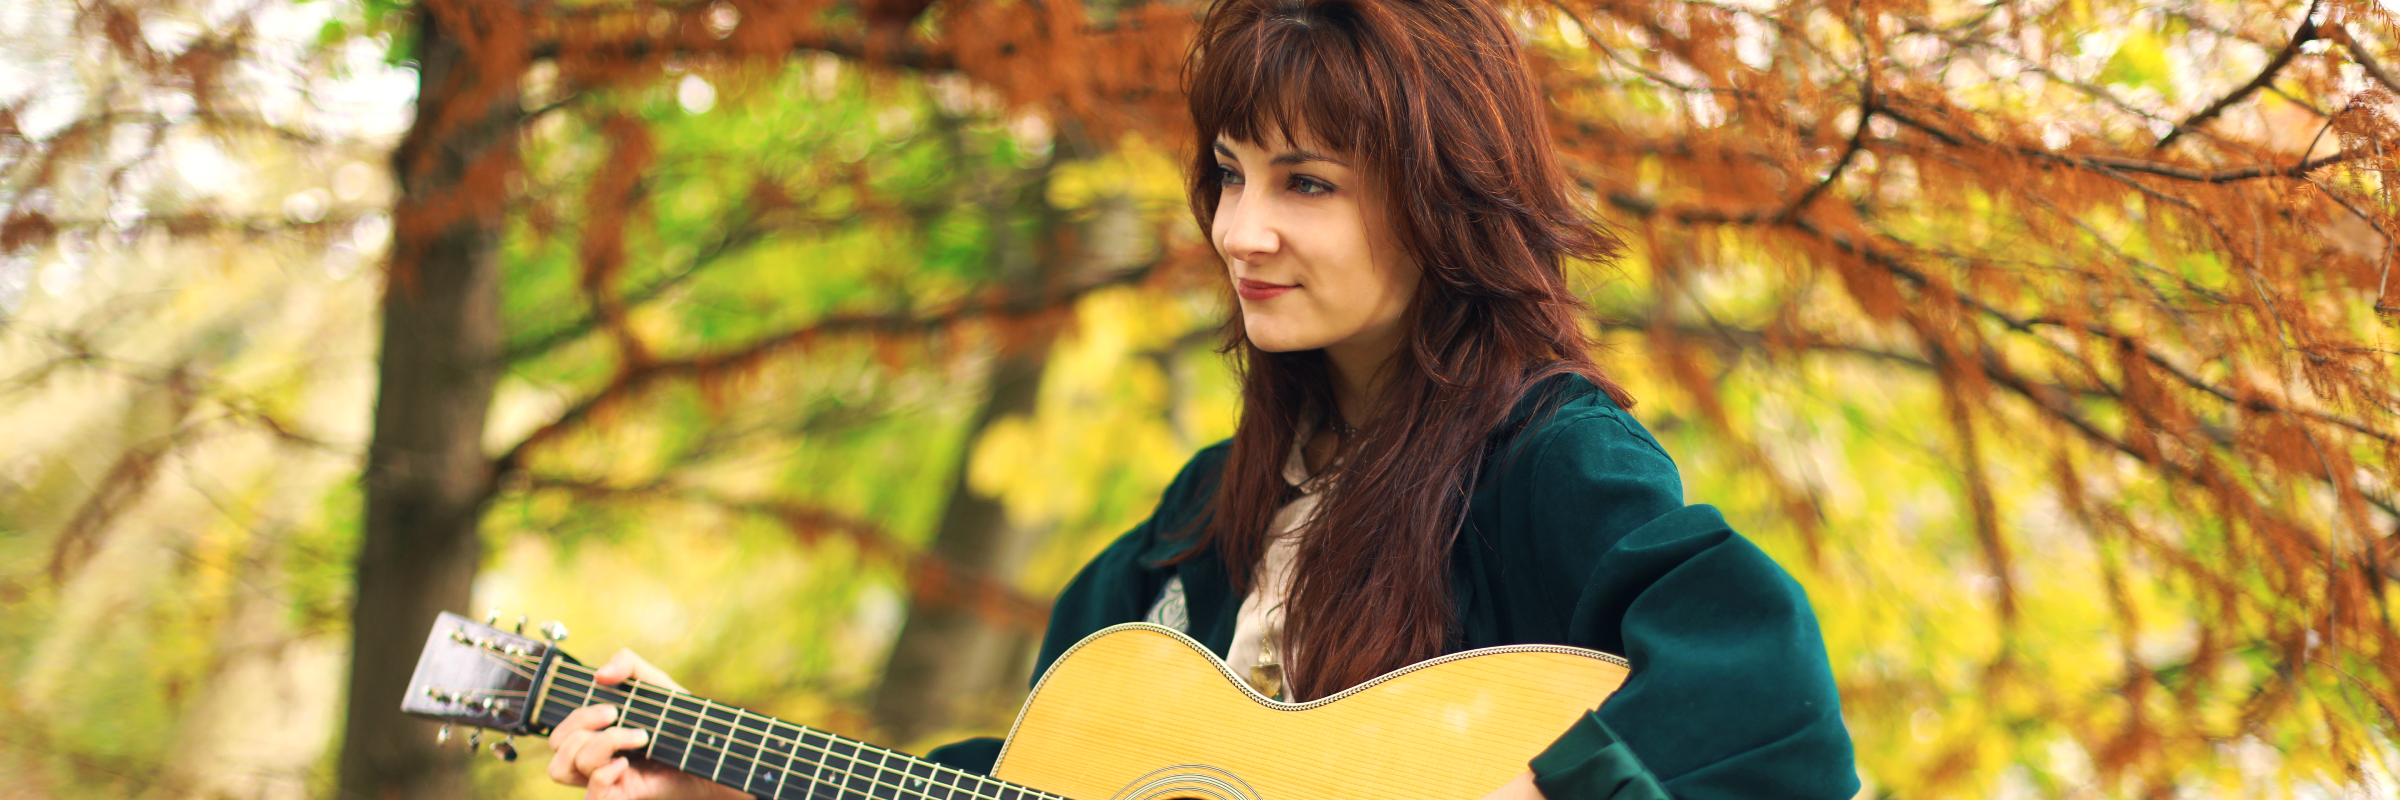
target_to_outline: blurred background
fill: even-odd
[[[1004,731],[1024,688],[1048,600],[1083,561],[1145,515],[1188,454],[1232,432],[1235,378],[1215,349],[1226,293],[1182,198],[1190,135],[1177,81],[1199,0],[732,0],[690,3],[439,0],[0,0],[0,775],[0,798],[558,797],[537,742],[512,766],[447,745],[395,707],[435,610],[564,621],[586,661],[632,647],[703,696],[907,749]],[[1805,584],[1821,618],[1869,797],[2394,797],[2399,760],[2400,290],[2392,276],[2400,27],[2379,2],[1555,0],[1506,2],[1551,101],[1549,120],[1580,193],[1628,243],[1614,263],[1572,265],[1611,369],[1684,472],[1688,502],[1714,504]]]

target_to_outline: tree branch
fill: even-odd
[[[2328,165],[2354,160],[2363,154],[2343,151],[2316,159],[2307,159],[2288,167],[2258,166],[2227,169],[2206,172],[2155,160],[2102,155],[2079,155],[2055,153],[2036,148],[1999,144],[1968,134],[1974,144],[1991,147],[2022,156],[2095,172],[2131,172],[2194,182],[2218,184],[2269,177],[2303,179],[2309,173]],[[1903,111],[1885,105],[1878,108],[1878,113],[1954,147],[1965,147],[1970,141],[1954,133],[1929,124]],[[1906,144],[1895,140],[1877,140],[1873,143],[1879,149],[1910,150]]]
[[[722,235],[707,251],[696,256],[681,269],[623,295],[619,301],[628,309],[645,304],[766,236],[766,231],[746,222]],[[583,315],[559,327],[505,347],[501,359],[503,363],[514,364],[540,356],[562,345],[579,339],[597,328],[602,320],[599,314],[590,312],[588,308]]]
[[[274,122],[259,114],[212,111],[193,111],[180,120],[155,112],[112,110],[79,118],[38,142],[52,143],[66,137],[104,133],[106,128],[120,123],[161,128],[182,124],[195,124],[202,127],[260,132],[291,143],[315,146],[370,147],[369,143],[352,139],[331,139],[322,133],[303,130]]]
[[[722,41],[700,46],[687,41],[671,42],[646,37],[567,44],[554,40],[536,43],[530,52],[533,60],[587,60],[618,65],[639,62],[654,57],[728,56],[738,54],[731,45]],[[858,61],[905,68],[921,72],[949,72],[959,67],[951,54],[910,45],[889,49],[871,47],[864,37],[855,39],[820,33],[814,36],[794,37],[790,50],[794,54],[820,52]]]
[[[251,236],[288,232],[315,231],[359,222],[383,213],[380,209],[360,208],[331,213],[313,222],[297,221],[278,216],[227,216],[201,212],[144,216],[127,223],[95,218],[50,219],[47,234],[69,231],[114,230],[134,231],[163,230],[174,236],[188,236],[219,232],[233,232]]]
[[[1651,201],[1625,193],[1614,193],[1607,198],[1616,207],[1645,217],[1661,215],[1684,224],[1753,225],[1776,224],[1794,229],[1831,244],[1838,250],[1855,255],[1920,289],[1934,285],[1926,275],[1895,257],[1841,235],[1825,232],[1803,219],[1779,221],[1774,212],[1759,210],[1738,213],[1702,208],[1664,210]],[[2190,387],[2247,411],[2296,415],[2343,428],[2388,444],[2400,444],[2400,434],[2384,431],[2365,422],[2319,410],[2281,405],[2264,396],[2247,396],[2210,383],[2147,345],[2140,347],[2142,357]],[[1985,300],[1953,287],[1946,290],[1961,303],[2019,333],[2033,333],[2036,327],[2051,327],[2093,336],[2115,343],[2138,341],[2129,335],[2089,324],[2071,325],[2064,321],[2040,317],[2020,318]]]
[[[1051,603],[1027,594],[1005,580],[984,571],[966,568],[939,556],[905,545],[877,524],[822,507],[784,500],[732,498],[703,488],[654,482],[633,487],[558,476],[529,476],[525,487],[534,490],[555,490],[590,499],[660,499],[703,505],[774,520],[795,535],[803,546],[813,545],[829,533],[850,541],[866,559],[899,567],[915,600],[969,610],[994,625],[1038,633],[1047,622]]]
[[[2211,119],[2271,82],[2276,74],[2297,55],[2301,46],[2319,36],[2314,18],[2323,0],[2313,0],[2288,44],[2274,55],[2255,78],[2174,127],[2153,146],[2153,151],[2162,150],[2178,139],[2183,133]]]
[[[2370,55],[2362,44],[2348,32],[2346,27],[2338,24],[2327,31],[2328,38],[2336,38],[2343,44],[2363,70],[2384,86],[2387,91],[2400,93],[2400,83],[2375,60]]]
[[[1870,123],[1877,111],[1878,103],[1873,82],[1862,78],[1858,120],[1853,133],[1842,154],[1823,179],[1815,183],[1777,215],[1778,221],[1788,221],[1806,209],[1809,204],[1835,182],[1863,149],[1869,133]]]
[[[1643,66],[1625,57],[1607,45],[1597,32],[1577,13],[1559,0],[1549,0],[1550,4],[1575,25],[1586,41],[1613,62],[1659,85],[1688,93],[1711,94],[1722,94],[1747,99],[1755,98],[1754,93],[1737,89],[1691,86]]]
[[[822,338],[854,334],[928,335],[968,321],[993,318],[1022,319],[1053,313],[1098,289],[1143,282],[1165,261],[1161,259],[1069,288],[961,305],[934,315],[885,314],[833,316],[804,327],[763,338],[746,345],[721,352],[630,365],[600,390],[580,401],[522,439],[494,461],[485,497],[494,496],[503,481],[522,468],[525,456],[542,443],[574,430],[603,408],[663,383],[736,372],[813,345]]]

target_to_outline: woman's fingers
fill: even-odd
[[[630,769],[630,760],[623,757],[617,757],[592,772],[587,797],[612,797],[625,795],[622,784]]]
[[[604,727],[616,721],[618,710],[609,706],[589,706],[573,712],[555,728],[548,740],[555,752],[547,773],[554,781],[571,786],[586,786],[593,772],[619,751],[647,744],[647,733],[639,729],[620,727]]]
[[[595,680],[602,685],[611,685],[622,682],[630,677],[647,684],[661,686],[680,692],[684,689],[665,673],[630,650],[620,650],[604,665],[595,671]]]
[[[549,769],[552,780],[567,785],[588,787],[586,798],[617,800],[708,796],[717,786],[667,769],[653,776],[621,752],[639,750],[650,742],[646,730],[618,725],[624,713],[614,706],[596,705],[578,709],[555,727],[549,738],[555,753]],[[667,674],[629,650],[623,650],[593,672],[596,684],[613,685],[630,680],[682,692],[682,688]]]
[[[554,782],[571,786],[581,786],[586,784],[586,777],[575,771],[575,758],[585,740],[591,738],[592,732],[587,730],[562,734],[554,733],[550,739],[555,754],[548,765],[547,774]]]
[[[575,710],[555,727],[547,740],[555,753],[548,767],[548,774],[554,781],[571,786],[582,786],[586,784],[586,774],[576,770],[576,759],[586,742],[599,730],[613,723],[619,711],[611,706],[593,705]]]
[[[605,705],[593,705],[577,709],[555,727],[549,737],[550,743],[554,750],[561,750],[567,738],[575,733],[586,733],[606,727],[615,722],[619,709]]]
[[[574,757],[574,772],[579,776],[591,776],[617,756],[621,751],[641,748],[649,742],[648,732],[638,728],[615,727],[593,733],[590,739],[583,743]]]

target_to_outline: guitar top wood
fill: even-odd
[[[1170,629],[1138,623],[1118,626],[1088,638],[1055,663],[1023,707],[992,776],[1076,800],[1322,800],[1414,797],[1471,800],[1492,791],[1525,770],[1527,762],[1622,684],[1629,671],[1611,656],[1568,646],[1516,646],[1465,652],[1411,666],[1335,696],[1302,705],[1274,702],[1249,689],[1200,644]]]

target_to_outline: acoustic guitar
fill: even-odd
[[[1169,628],[1139,623],[1113,626],[1082,640],[1047,671],[1022,707],[991,776],[962,772],[902,753],[640,682],[598,686],[593,671],[549,643],[444,612],[435,624],[402,706],[410,714],[518,735],[545,734],[576,708],[602,702],[622,709],[620,724],[647,729],[652,735],[637,755],[761,798],[805,800],[1305,800],[1481,797],[1519,774],[1531,758],[1624,682],[1628,664],[1616,656],[1562,645],[1507,646],[1459,653],[1406,667],[1334,696],[1299,704],[1276,702],[1252,690],[1201,644]],[[501,741],[493,751],[513,761],[513,747]],[[563,627],[543,626],[552,641],[565,638]]]

